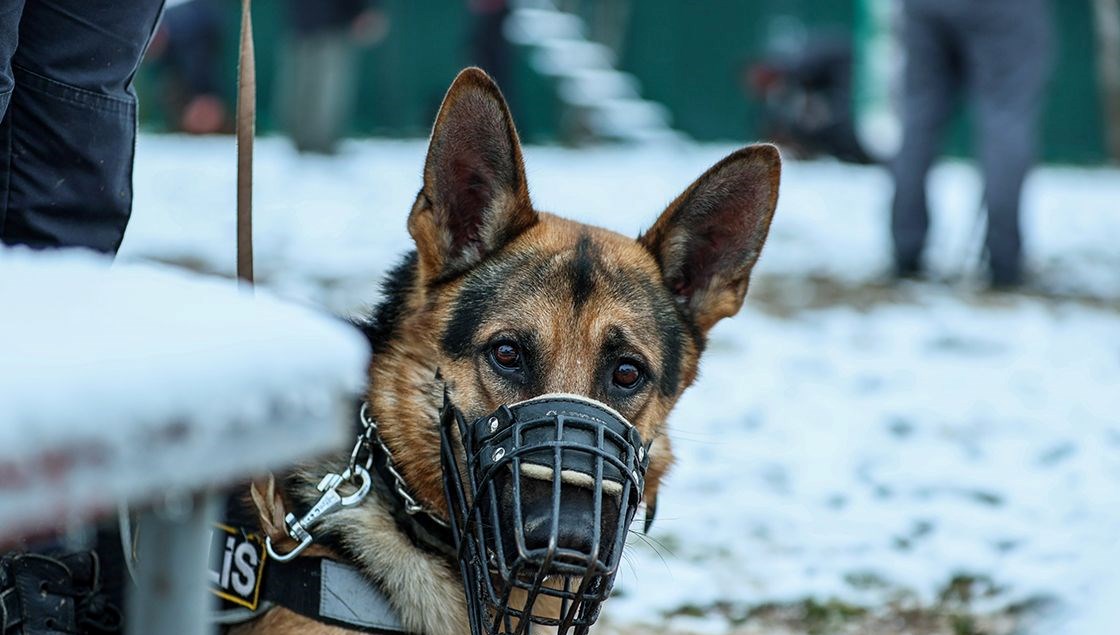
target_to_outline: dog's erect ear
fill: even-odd
[[[471,267],[538,221],[529,198],[519,141],[509,110],[496,84],[481,69],[469,68],[460,73],[447,92],[433,128],[424,169],[424,183],[409,218],[409,230],[417,245],[421,279],[427,282],[451,277]]]
[[[735,314],[741,306],[747,290],[750,273],[761,252],[777,202],[781,165],[779,152],[774,145],[757,144],[736,151],[708,170],[669,205],[656,222],[639,240],[658,260],[665,284],[683,306],[701,332],[706,332],[721,319]]]

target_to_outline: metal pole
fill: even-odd
[[[220,506],[220,497],[210,494],[199,494],[184,498],[178,510],[172,504],[143,511],[140,516],[137,550],[136,582],[127,599],[127,632],[131,635],[209,635],[213,632],[209,623],[213,597],[208,590],[208,580],[210,531]]]

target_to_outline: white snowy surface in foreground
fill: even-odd
[[[170,487],[194,487],[249,476],[251,471],[277,467],[337,447],[348,427],[340,411],[362,387],[368,355],[366,342],[345,323],[262,293],[241,293],[232,281],[200,276],[162,265],[124,264],[111,267],[108,260],[79,251],[45,252],[0,248],[0,422],[0,460],[6,478],[0,483],[0,528],[36,525],[63,509],[80,516],[114,504],[115,496],[133,500]],[[26,486],[19,486],[20,472],[33,471]],[[26,515],[13,512],[27,502]]]
[[[1120,586],[1120,231],[1120,178],[1115,171],[1048,168],[1036,172],[1026,187],[1024,222],[1031,267],[1046,288],[1096,301],[1014,296],[993,298],[934,284],[904,288],[906,300],[763,312],[749,300],[743,314],[716,327],[697,383],[670,418],[679,461],[662,491],[652,536],[661,554],[636,539],[607,612],[615,622],[651,621],[683,605],[754,604],[811,597],[873,603],[904,589],[928,601],[957,573],[990,577],[1002,590],[992,607],[1043,596],[1058,598],[1063,609],[1045,633],[1112,633],[1120,612],[1107,588]],[[376,301],[378,277],[409,247],[405,219],[420,182],[423,142],[369,142],[350,145],[339,158],[299,158],[280,140],[259,142],[256,181],[257,267],[266,285],[283,295],[348,312]],[[889,263],[885,224],[890,182],[879,169],[792,162],[786,165],[777,217],[756,277],[755,288],[770,281],[797,306],[811,276],[858,288],[881,275]],[[233,271],[234,157],[231,141],[145,137],[137,150],[136,209],[121,257],[185,260],[206,271]],[[573,150],[530,147],[525,154],[536,206],[636,236],[679,191],[731,148],[685,145],[665,148]],[[935,218],[929,256],[936,274],[954,276],[967,260],[980,185],[970,167],[954,163],[934,171],[930,183]]]

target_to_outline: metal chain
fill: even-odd
[[[393,488],[403,501],[406,513],[413,515],[423,512],[439,523],[445,523],[437,516],[424,508],[409,492],[407,482],[395,466],[392,453],[382,438],[376,421],[369,412],[368,402],[362,402],[359,414],[359,420],[363,427],[363,433],[359,434],[351,455],[350,466],[354,466],[363,448],[367,449],[366,465],[367,470],[373,463],[373,455],[370,443],[376,443],[378,447],[386,456],[386,468],[395,481]]]
[[[377,436],[380,443],[376,422],[368,414],[368,404],[363,401],[359,415],[359,420],[363,427],[363,431],[357,435],[356,441],[351,453],[348,466],[352,470],[358,464],[358,460],[363,448],[366,452],[366,457],[364,463],[364,467],[368,470],[372,467],[373,461],[373,454],[370,444],[374,436]],[[383,443],[379,444],[384,447]]]
[[[266,537],[266,549],[270,557],[281,562],[292,560],[315,541],[312,529],[323,517],[336,512],[343,508],[356,506],[362,502],[371,487],[370,469],[374,463],[373,442],[385,454],[387,469],[395,480],[394,489],[404,502],[404,509],[410,516],[423,511],[436,522],[446,525],[443,521],[423,508],[408,491],[406,481],[394,466],[391,452],[382,439],[376,422],[369,412],[368,403],[363,402],[359,412],[359,420],[364,430],[358,434],[350,455],[347,469],[341,474],[327,473],[316,487],[323,495],[301,519],[290,513],[285,516],[285,528],[290,538],[296,542],[296,547],[287,553],[276,552],[270,536]],[[348,480],[357,488],[352,494],[344,496],[338,492],[339,487]],[[364,451],[364,460],[360,460]]]

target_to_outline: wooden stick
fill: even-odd
[[[252,180],[253,146],[255,130],[255,107],[256,101],[255,62],[251,16],[251,0],[242,0],[236,116],[237,164],[237,276],[244,284],[252,286],[254,278],[253,267],[252,217]]]

